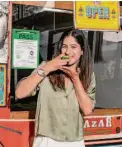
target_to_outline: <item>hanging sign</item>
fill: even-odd
[[[0,106],[5,106],[6,104],[6,65],[4,64],[0,64]]]
[[[39,31],[31,30],[25,30],[17,29],[13,29],[12,38],[12,67],[14,68],[25,69],[29,68],[32,69],[37,67],[39,62],[39,46],[40,38]]]
[[[118,114],[112,114],[114,115],[96,116],[86,116],[84,119],[84,134],[85,140],[93,141],[102,139],[115,139],[120,138],[120,137],[122,133],[122,127],[121,129],[122,121],[122,116]]]
[[[117,1],[76,1],[74,5],[74,17],[75,27],[79,29],[96,30],[115,30],[115,31],[119,30],[120,26],[119,9],[119,2]]]

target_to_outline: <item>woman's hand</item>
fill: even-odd
[[[76,79],[80,79],[79,78],[80,69],[78,68],[77,70],[71,67],[63,66],[59,69],[61,70],[67,74],[71,79],[74,83]]]
[[[65,55],[63,54],[62,54],[58,56],[45,64],[42,68],[46,73],[47,74],[51,72],[55,71],[61,68],[62,66],[67,65],[70,60],[70,56],[69,59],[63,59],[61,58]]]

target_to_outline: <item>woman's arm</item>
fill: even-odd
[[[19,83],[16,89],[15,94],[18,99],[21,99],[30,95],[31,93],[43,79],[45,77],[41,77],[40,75],[37,74],[39,73],[35,72],[36,73],[32,74],[23,80]]]
[[[81,109],[85,115],[89,115],[92,111],[94,107],[95,101],[95,99],[96,85],[94,73],[92,74],[91,81],[90,85],[87,91],[87,93],[85,90],[79,77],[79,74],[80,70],[77,70],[77,71],[73,68],[68,67],[64,66],[63,65],[60,69],[64,71],[64,72],[68,74],[72,81],[75,89],[76,94],[79,104],[79,105]]]
[[[88,114],[92,113],[93,107],[94,109],[95,99],[95,78],[93,78],[90,85],[88,89],[88,92],[85,91],[81,81],[80,81],[79,77],[75,77],[73,80],[73,82],[76,94],[79,104],[80,107],[84,114],[85,115],[90,115]]]
[[[43,80],[43,77],[39,76],[37,72],[38,69],[43,68],[43,67],[46,63],[44,60],[31,74],[30,76],[26,77],[19,81],[19,82],[16,88],[15,94],[18,99],[24,98],[32,95],[32,96],[36,94],[38,84]]]
[[[61,60],[61,57],[65,55],[62,54],[60,55],[54,59],[44,64],[42,64],[35,70],[34,71],[32,74],[20,82],[17,87],[15,93],[16,97],[19,99],[29,96],[37,86],[44,78],[45,77],[40,76],[37,72],[37,70],[41,68],[43,71],[44,69],[44,72],[46,76],[51,72],[56,70],[59,69],[60,66],[68,64],[66,63],[69,62],[70,59]]]

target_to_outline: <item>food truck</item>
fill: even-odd
[[[43,60],[50,60],[54,51],[54,47],[61,35],[64,31],[75,26],[77,28],[82,29],[88,41],[92,55],[93,63],[93,68],[96,78],[96,105],[94,111],[91,115],[84,117],[85,142],[86,146],[104,144],[117,144],[122,142],[122,65],[122,46],[121,17],[122,13],[121,2],[102,2],[96,1],[90,2],[54,1],[50,2],[46,1],[35,1],[31,2],[27,1],[15,1],[11,2],[0,2],[0,32],[2,32],[0,35],[0,147],[32,147],[34,135],[35,109],[36,110],[37,95],[20,100],[15,97],[15,91],[17,83],[24,77],[28,76]]]

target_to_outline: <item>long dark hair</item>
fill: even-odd
[[[91,79],[91,69],[92,71],[91,66],[92,68],[91,56],[90,47],[89,49],[88,43],[83,32],[81,30],[75,29],[71,29],[63,33],[60,39],[55,48],[55,51],[53,57],[54,58],[60,54],[61,54],[61,51],[64,39],[68,36],[70,36],[74,37],[77,42],[80,46],[83,51],[83,55],[81,56],[78,64],[77,67],[80,68],[80,75],[79,73],[80,80],[81,80],[85,90],[87,90],[89,86]],[[54,72],[49,75],[49,78],[51,82],[53,87],[55,90],[59,89],[63,89],[64,91],[65,87],[65,83],[64,81],[65,73],[61,72],[63,71],[58,70]]]

